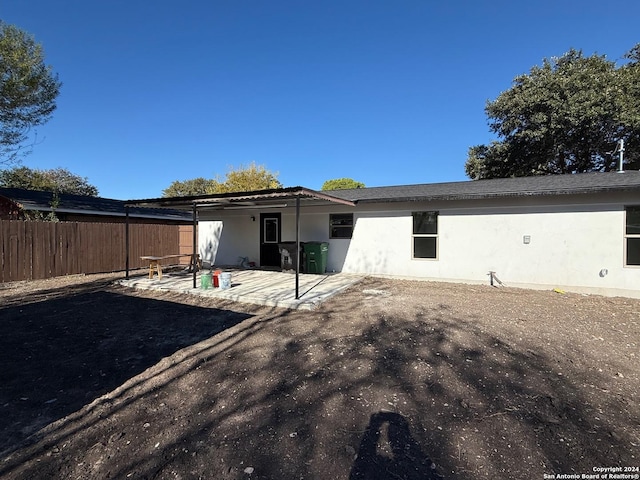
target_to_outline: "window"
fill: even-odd
[[[413,221],[412,250],[412,258],[416,258],[437,259],[437,234],[438,212],[434,211],[426,211],[424,212],[412,212]]]
[[[352,238],[353,228],[353,214],[330,214],[330,238]]]
[[[263,220],[263,243],[278,243],[278,218],[265,217]]]
[[[625,264],[631,266],[640,266],[640,206],[631,206],[625,208],[626,216],[625,243],[626,260]]]

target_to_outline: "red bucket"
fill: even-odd
[[[215,288],[219,288],[220,283],[219,282],[219,277],[222,272],[220,271],[222,270],[215,270],[214,274],[213,275],[213,287]]]

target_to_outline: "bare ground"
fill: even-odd
[[[180,294],[133,291],[113,284],[114,274],[0,285],[0,479],[100,479],[113,478],[158,479],[542,479],[545,474],[592,474],[597,467],[630,467],[637,474],[640,446],[640,300],[491,287],[368,278],[311,312],[266,308]]]

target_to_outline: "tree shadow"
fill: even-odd
[[[369,423],[364,433],[357,453],[357,457],[350,472],[349,480],[386,480],[393,478],[408,480],[440,480],[444,478],[435,472],[435,465],[422,450],[419,444],[410,433],[409,424],[403,416],[394,412],[379,412],[371,415]]]
[[[114,291],[104,291],[108,284],[100,282],[79,287],[41,291],[27,299],[10,298],[0,310],[0,366],[0,408],[8,414],[0,415],[0,452],[7,451],[41,428],[81,408],[179,350],[208,338],[247,319],[253,315],[214,308],[206,308],[168,301],[125,295]]]
[[[500,317],[513,318],[495,305],[490,319],[456,311],[457,298],[447,291],[444,299],[431,291],[417,302],[405,305],[388,281],[368,280],[312,312],[275,310],[257,316],[189,350],[186,360],[178,351],[171,364],[148,368],[140,382],[125,395],[108,395],[110,402],[99,414],[86,408],[35,445],[15,453],[0,469],[9,478],[47,478],[53,471],[60,478],[213,478],[225,480],[248,478],[272,479],[291,478],[436,478],[439,472],[451,480],[490,478],[541,478],[544,473],[585,473],[595,465],[633,464],[632,444],[640,417],[631,395],[594,395],[595,385],[614,391],[604,374],[591,368],[598,357],[559,358],[555,348],[563,339],[536,339],[536,324],[518,326],[533,335],[515,339]],[[396,296],[374,298],[359,292],[366,287],[391,290]],[[510,293],[487,288],[477,298],[485,302]],[[544,301],[560,303],[559,297],[547,297]],[[566,319],[554,311],[553,322]],[[633,378],[629,370],[621,370],[625,378]],[[571,319],[573,306],[564,314]],[[532,303],[530,313],[539,313]],[[581,296],[571,301],[586,302]]]

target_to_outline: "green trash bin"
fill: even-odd
[[[328,251],[329,244],[326,242],[304,242],[305,264],[305,273],[318,274],[323,274],[326,272]]]

